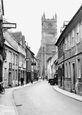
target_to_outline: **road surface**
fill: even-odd
[[[23,89],[18,89],[14,91],[14,96],[15,102],[19,115],[82,115],[82,102],[81,102],[69,97],[54,90],[52,86],[49,85],[47,81],[39,81],[41,82],[37,82],[37,83],[27,87],[21,88]]]

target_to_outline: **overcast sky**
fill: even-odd
[[[4,18],[6,18],[8,22],[13,22],[17,23],[17,29],[16,27],[15,31],[21,31],[24,36],[25,34],[25,38],[28,43],[28,44],[31,48],[31,49],[35,54],[36,55],[39,49],[41,42],[41,18],[43,14],[43,12],[45,12],[46,18],[51,18],[56,15],[55,14],[56,12],[57,16],[57,21],[58,37],[60,33],[60,28],[62,27],[63,23],[63,21],[70,21],[71,19],[77,11],[81,5],[82,4],[82,0],[3,0],[4,4]]]

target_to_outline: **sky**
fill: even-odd
[[[58,38],[60,34],[60,29],[63,25],[63,22],[66,21],[70,21],[77,11],[82,4],[82,0],[3,0],[4,6],[4,17],[8,22],[15,23],[17,24],[17,28],[13,30],[16,31],[21,31],[22,33],[25,37],[26,43],[27,41],[29,48],[30,46],[32,53],[33,51],[35,55],[36,55],[40,47],[41,43],[41,18],[44,12],[45,12],[45,14],[46,18],[50,18],[51,19],[54,15],[55,17],[55,12],[57,15],[57,28]],[[13,31],[12,29],[11,31]]]

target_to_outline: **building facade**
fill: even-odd
[[[57,74],[58,74],[57,62],[58,56],[58,54],[57,47],[55,53],[53,50],[52,53],[53,51],[52,55],[53,54],[49,59],[48,57],[47,64],[47,78],[48,80],[54,78],[54,75]]]
[[[65,89],[65,90],[72,91],[80,95],[82,95],[82,6],[81,6],[71,20],[62,32],[58,40],[57,40],[56,44],[58,47],[58,82],[59,86]]]
[[[26,83],[30,82],[34,82],[32,81],[37,80],[37,68],[36,63],[37,61],[35,57],[33,52],[31,51],[29,46],[26,46]]]
[[[7,87],[12,86],[10,87],[18,85],[18,53],[19,55],[18,50],[18,45],[16,41],[14,40],[12,36],[9,32],[5,31],[3,34],[3,35],[5,39],[5,45],[6,59],[4,60],[3,67],[3,78],[4,86]]]
[[[10,87],[16,86],[21,84],[21,78],[24,78],[24,83],[26,83],[26,57],[25,44],[25,40],[22,36],[22,34],[20,38],[20,36],[17,36],[19,32],[15,33],[12,33],[8,31],[6,31],[2,34],[4,35],[5,43],[6,58],[3,65],[3,78],[4,86],[7,87],[12,86]],[[16,40],[19,38],[19,41]]]
[[[21,32],[14,32],[12,33],[11,33],[13,37],[14,37],[16,42],[17,42],[18,46],[18,53],[19,51],[18,60],[19,58],[18,63],[18,67],[19,65],[18,70],[18,85],[22,84],[21,83],[21,79],[25,80],[23,81],[25,85],[26,81],[26,43],[24,35],[23,36]]]

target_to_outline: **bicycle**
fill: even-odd
[[[3,82],[1,82],[0,85],[0,94],[5,94],[5,88],[3,86]]]

